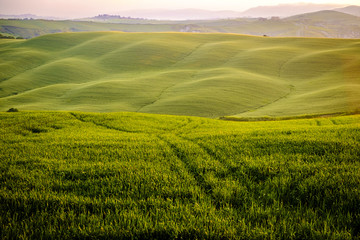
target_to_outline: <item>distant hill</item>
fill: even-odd
[[[348,7],[333,9],[336,11],[349,14],[354,15],[360,17],[360,6],[356,6],[352,5],[354,6],[346,6]]]
[[[244,16],[255,17],[269,17],[274,16],[283,17],[287,17],[295,15],[307,13],[320,11],[323,10],[330,10],[340,6],[341,5],[331,4],[319,4],[303,3],[299,3],[297,4],[281,4],[274,6],[261,6],[249,9],[246,11],[242,12],[243,17]]]
[[[285,19],[288,20],[293,20],[291,21],[298,20],[302,20],[307,19],[313,21],[331,22],[334,23],[341,21],[341,23],[346,23],[350,22],[353,23],[354,21],[358,21],[360,18],[356,16],[349,14],[348,14],[333,10],[323,10],[325,11],[321,11],[308,13],[292,16]]]
[[[278,18],[246,18],[228,19],[210,20],[166,21],[131,18],[121,16],[105,15],[101,15],[96,17],[74,21],[22,20],[0,20],[0,33],[4,35],[8,35],[16,37],[31,38],[46,34],[64,32],[112,31],[131,32],[187,32],[210,33],[220,32],[221,33],[235,33],[259,36],[267,35],[273,37],[316,37],[339,38],[360,38],[360,24],[359,17],[335,11],[321,11],[317,12],[304,14],[282,19]]]
[[[301,3],[296,4],[282,4],[274,6],[261,6],[249,9],[243,12],[235,11],[213,11],[198,9],[181,9],[177,10],[161,9],[136,10],[126,11],[119,11],[118,14],[122,16],[128,16],[140,18],[156,19],[161,20],[198,20],[221,19],[231,18],[248,17],[270,17],[274,16],[283,17],[287,17],[300,14],[325,10],[331,10],[335,8],[339,8],[345,6],[340,4],[321,4]]]
[[[96,17],[89,17],[84,19],[110,20],[112,15],[113,16],[117,15],[126,18],[138,18],[150,20],[173,20],[177,21],[192,20],[207,20],[237,18],[245,17],[252,18],[264,17],[266,18],[275,16],[283,18],[301,14],[326,10],[333,10],[358,16],[360,16],[360,6],[347,6],[343,4],[322,4],[300,3],[296,4],[282,4],[271,6],[260,6],[252,8],[242,12],[241,11],[229,10],[215,11],[200,9],[141,9],[135,10],[115,11],[111,14],[102,14]],[[34,19],[57,20],[66,20],[48,16],[47,17],[30,14],[12,15],[0,14],[0,18],[5,19]],[[107,19],[103,17],[107,15]]]
[[[99,15],[98,15],[94,17],[88,18],[90,19],[103,21],[114,20],[124,19],[128,19],[132,20],[137,19],[145,20],[144,18],[140,18],[126,17],[118,15],[101,14]]]
[[[23,19],[27,18],[29,19],[34,18],[32,19],[36,19],[40,18],[36,15],[32,14],[28,14],[14,15],[10,15],[0,14],[0,18],[5,19],[12,19],[10,18],[19,19]]]
[[[218,32],[223,33],[233,33],[253,35],[257,36],[286,37],[305,37],[340,38],[360,38],[360,18],[354,15],[341,12],[338,7],[339,11],[331,10],[326,10],[301,14],[285,18],[281,18],[278,16],[255,18],[235,18],[204,20],[158,20],[136,17],[130,17],[125,14],[119,15],[112,15],[104,14],[93,17],[83,19],[58,21],[54,20],[40,20],[34,19],[16,20],[0,19],[0,34],[8,36],[27,38],[31,38],[47,34],[65,32],[111,31],[132,32],[179,32],[214,33]],[[189,18],[193,16],[201,18],[207,18],[225,16],[242,14],[230,11],[220,12],[205,11],[193,9],[174,11],[178,14],[172,15],[181,18],[188,16],[180,14],[188,14]],[[271,7],[273,9],[290,9],[290,6],[300,6],[299,8],[293,7],[296,11],[310,9],[310,7],[319,8],[330,7],[334,5],[323,5],[304,4],[300,5],[282,5]],[[342,9],[355,13],[360,7],[354,6]],[[258,9],[269,10],[266,7]],[[173,13],[168,12],[169,16]]]
[[[154,9],[150,10],[141,10],[123,11],[119,11],[118,14],[122,16],[129,16],[138,18],[142,18],[162,20],[195,20],[214,19],[233,18],[237,18],[243,16],[241,12],[233,11],[214,11],[198,9],[181,9],[177,10],[161,9]]]
[[[326,10],[322,11],[294,16],[284,19],[286,21],[291,22],[295,24],[299,27],[298,31],[298,35],[300,36],[310,37],[320,33],[322,35],[326,37],[345,38],[360,38],[360,17],[348,14],[335,11]]]
[[[131,33],[97,32],[95,33],[66,33],[46,35],[29,40],[0,40],[0,111],[16,108],[23,110],[73,110],[105,112],[110,111],[122,111],[200,116],[214,118],[222,116],[279,116],[342,112],[360,109],[360,40],[301,38],[277,38],[255,37],[232,34],[153,33]]]
[[[35,14],[28,14],[12,15],[0,14],[0,19],[36,19],[53,20],[60,20],[60,18],[52,17],[48,16],[48,17],[33,15]]]

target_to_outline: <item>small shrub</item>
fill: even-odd
[[[15,37],[13,36],[9,36],[1,34],[0,35],[0,39],[15,39]]]
[[[16,108],[11,108],[6,112],[18,112],[20,111]]]

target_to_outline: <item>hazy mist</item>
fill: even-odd
[[[229,10],[242,12],[255,7],[282,4],[293,4],[299,2],[299,0],[275,0],[270,2],[266,0],[255,0],[251,1],[237,0],[224,0],[220,1],[216,0],[176,0],[174,1],[162,0],[84,0],[0,0],[0,14],[35,14],[41,16],[51,16],[63,18],[76,18],[93,16],[99,14],[117,14],[126,12],[128,14],[134,13],[134,11],[129,12],[129,10],[150,9],[187,9],[192,8],[216,11],[225,10]],[[313,0],[311,1],[301,1],[303,2],[317,4],[337,4],[338,6],[353,5],[358,5],[360,0],[345,0],[341,1],[331,0]],[[163,18],[165,17],[159,16],[157,18]]]

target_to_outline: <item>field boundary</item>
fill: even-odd
[[[292,116],[274,117],[270,116],[252,117],[239,117],[225,116],[218,118],[219,120],[230,121],[252,122],[261,121],[274,121],[291,120],[304,119],[321,118],[336,117],[341,116],[356,115],[360,114],[360,110],[354,110],[356,111],[344,112],[329,113],[317,114],[311,114]]]

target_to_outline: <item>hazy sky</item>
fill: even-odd
[[[160,8],[171,9],[198,8],[212,10],[231,10],[244,11],[251,7],[289,3],[307,2],[308,3],[325,3],[347,5],[360,5],[360,0],[270,0],[272,1],[266,0],[0,0],[0,14],[19,14],[30,13],[42,16],[68,17],[79,17],[92,16],[103,13],[113,14],[122,10],[139,9],[151,9]]]

